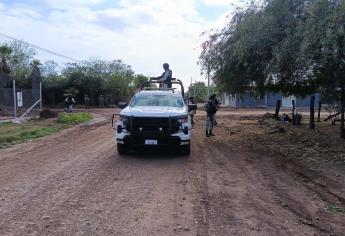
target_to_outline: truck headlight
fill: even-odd
[[[117,132],[120,133],[123,131],[123,126],[122,125],[118,125],[117,128]]]
[[[186,136],[187,135],[189,130],[188,131],[188,127],[183,127],[183,132]]]
[[[183,125],[188,122],[188,116],[183,116],[178,118],[178,122],[180,126],[180,130],[183,131],[184,134],[188,134],[188,126]]]
[[[182,116],[184,117],[180,117],[179,116],[178,121],[180,124],[187,123],[188,121],[188,116]]]
[[[120,115],[120,119],[119,120],[122,124],[122,128],[126,128],[128,124],[129,120],[130,119],[126,116],[124,116]]]

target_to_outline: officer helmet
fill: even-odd
[[[169,64],[168,63],[164,63],[163,66],[164,69],[169,69]]]

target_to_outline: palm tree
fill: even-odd
[[[2,73],[7,74],[11,71],[10,70],[8,66],[6,61],[9,59],[12,52],[12,50],[9,46],[3,45],[5,46],[0,46],[0,55],[1,59],[0,66],[0,74],[2,75],[4,74]]]
[[[12,48],[6,45],[2,45],[4,46],[0,46],[0,55],[2,59],[8,59],[13,50],[12,49]]]

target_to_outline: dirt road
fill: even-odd
[[[166,154],[119,156],[116,151],[113,137],[114,133],[108,121],[72,128],[55,135],[31,142],[0,150],[0,235],[203,235],[345,235],[345,214],[341,212],[333,213],[326,210],[332,203],[344,206],[344,186],[308,170],[298,164],[287,162],[275,154],[244,150],[231,143],[224,143],[219,136],[215,138],[205,138],[201,118],[198,116],[192,143],[192,153],[189,158]],[[217,131],[219,135],[226,135],[219,126]],[[109,116],[108,111],[97,116]]]

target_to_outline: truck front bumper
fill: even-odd
[[[176,147],[180,146],[189,145],[190,143],[190,134],[185,134],[182,132],[174,134],[170,134],[153,132],[136,132],[138,133],[125,134],[121,135],[117,135],[116,140],[118,144],[120,144],[124,145],[128,147],[148,147],[152,146],[165,147]],[[156,140],[158,144],[154,145],[149,145],[145,144],[145,140]]]

